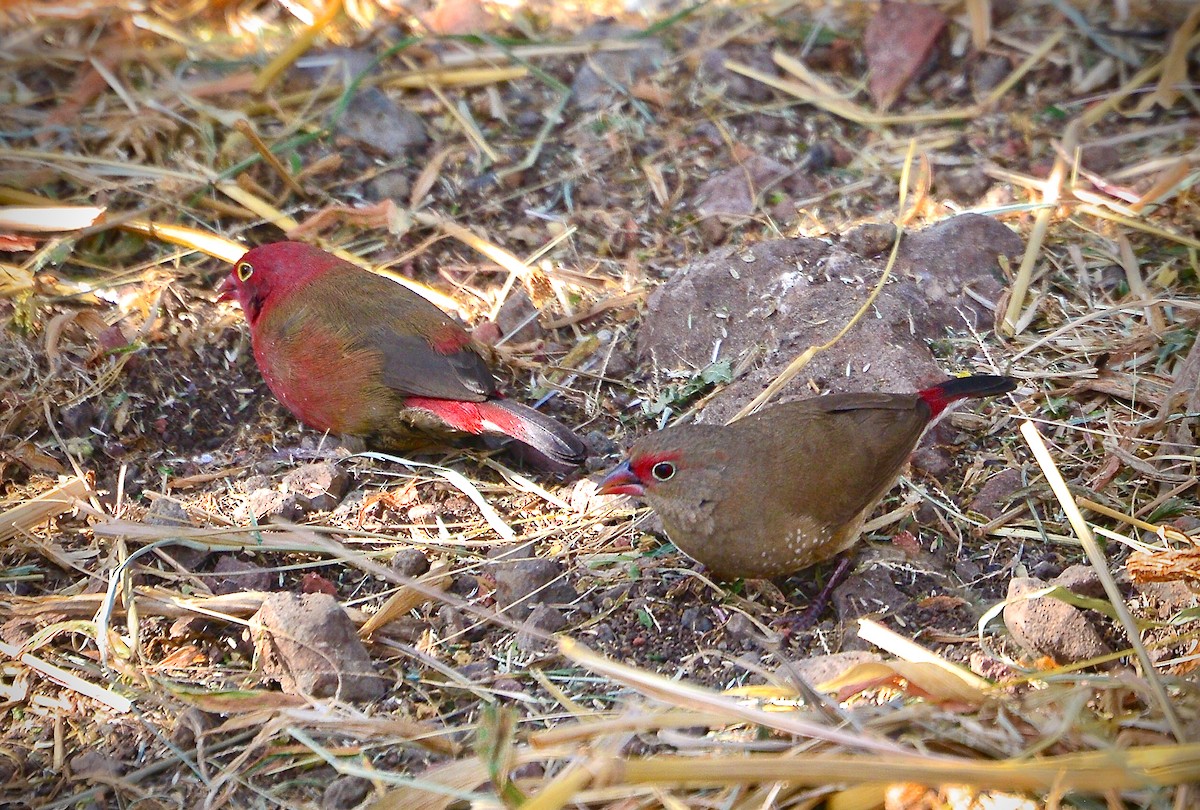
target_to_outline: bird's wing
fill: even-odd
[[[382,354],[381,383],[401,396],[416,396],[471,401],[483,401],[496,391],[495,381],[485,361],[475,348],[469,335],[461,325],[426,299],[397,283],[379,275],[352,270],[343,273],[331,272],[322,278],[314,292],[323,298],[322,307],[342,334],[350,337],[354,348],[361,348]]]
[[[370,332],[370,346],[384,355],[381,379],[383,384],[402,396],[416,396],[469,401],[483,401],[496,392],[494,379],[485,361],[470,345],[447,353],[438,352],[424,336],[417,334],[405,334],[381,324]]]
[[[771,490],[781,494],[781,501],[827,525],[839,525],[850,520],[888,491],[928,422],[928,407],[913,395],[859,393],[811,398],[789,403],[757,413],[741,431],[737,441],[753,457],[777,460],[774,469],[762,462],[764,480],[771,480]]]

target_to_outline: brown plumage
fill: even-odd
[[[894,483],[908,457],[930,424],[953,402],[960,399],[1001,394],[1015,389],[1015,381],[1008,377],[976,376],[950,380],[914,394],[856,393],[817,397],[774,406],[727,426],[681,425],[648,435],[634,444],[627,459],[603,480],[600,492],[641,496],[655,509],[674,545],[724,579],[783,576],[827,559],[855,543],[865,518]]]

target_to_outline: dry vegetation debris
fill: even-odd
[[[5,800],[23,806],[455,806],[971,806],[1192,806],[1200,771],[1196,726],[1196,420],[1200,410],[1196,86],[1199,13],[1191,3],[939,2],[914,26],[904,4],[779,3],[673,8],[526,4],[230,1],[178,4],[25,2],[0,5],[0,315],[0,479],[3,483],[0,619],[0,779]],[[754,388],[789,377],[784,397],[811,389],[875,384],[846,362],[816,372],[802,346],[744,346],[725,364],[651,368],[635,348],[651,292],[714,259],[801,237],[834,241],[857,256],[887,255],[898,227],[916,229],[967,211],[987,215],[1019,233],[1025,250],[999,266],[995,290],[966,292],[983,319],[931,344],[942,368],[996,366],[1023,379],[1021,402],[961,417],[937,439],[953,453],[924,460],[879,509],[858,574],[823,623],[799,635],[784,632],[827,571],[779,582],[713,583],[660,539],[652,516],[597,499],[592,481],[540,478],[487,451],[410,461],[358,454],[300,427],[265,392],[236,309],[215,302],[214,283],[245,247],[287,237],[312,240],[418,287],[496,348],[512,390],[587,431],[598,468],[631,436],[695,413],[754,373]],[[270,645],[337,659],[320,675],[312,659],[258,661]],[[918,255],[893,267],[898,285],[929,286]],[[883,271],[837,280],[862,303]],[[279,618],[309,605],[333,611],[332,625]],[[889,51],[907,52],[888,84],[869,74]],[[1082,654],[1054,645],[1080,626],[1095,636]],[[344,677],[372,684],[350,701],[335,697]],[[1027,415],[1053,447],[1034,461],[1038,437],[1017,425]]]

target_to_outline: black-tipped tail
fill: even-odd
[[[934,418],[951,403],[960,399],[1000,395],[1015,390],[1017,382],[1014,378],[998,375],[976,375],[966,377],[954,378],[919,392],[919,396],[928,403]]]
[[[572,431],[552,418],[524,405],[505,399],[493,399],[479,404],[480,410],[507,435],[528,445],[551,460],[563,465],[579,466],[586,460],[588,449],[586,443]]]

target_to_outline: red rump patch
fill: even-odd
[[[472,402],[422,397],[407,397],[404,404],[408,407],[424,410],[442,419],[450,427],[456,430],[476,435],[501,433],[522,441],[527,441],[527,434],[524,424],[518,416],[501,407],[489,402]]]
[[[1010,377],[991,375],[975,375],[965,377],[953,378],[918,392],[918,396],[930,406],[932,419],[941,414],[952,403],[962,399],[980,397],[993,396],[1010,392],[1016,388],[1016,381]]]
[[[931,419],[935,418],[952,402],[961,397],[948,397],[940,386],[936,386],[918,392],[918,396],[928,404],[931,410]]]
[[[436,352],[445,355],[450,355],[462,350],[470,344],[470,336],[466,331],[453,324],[444,324],[436,329],[429,337],[429,343]]]

